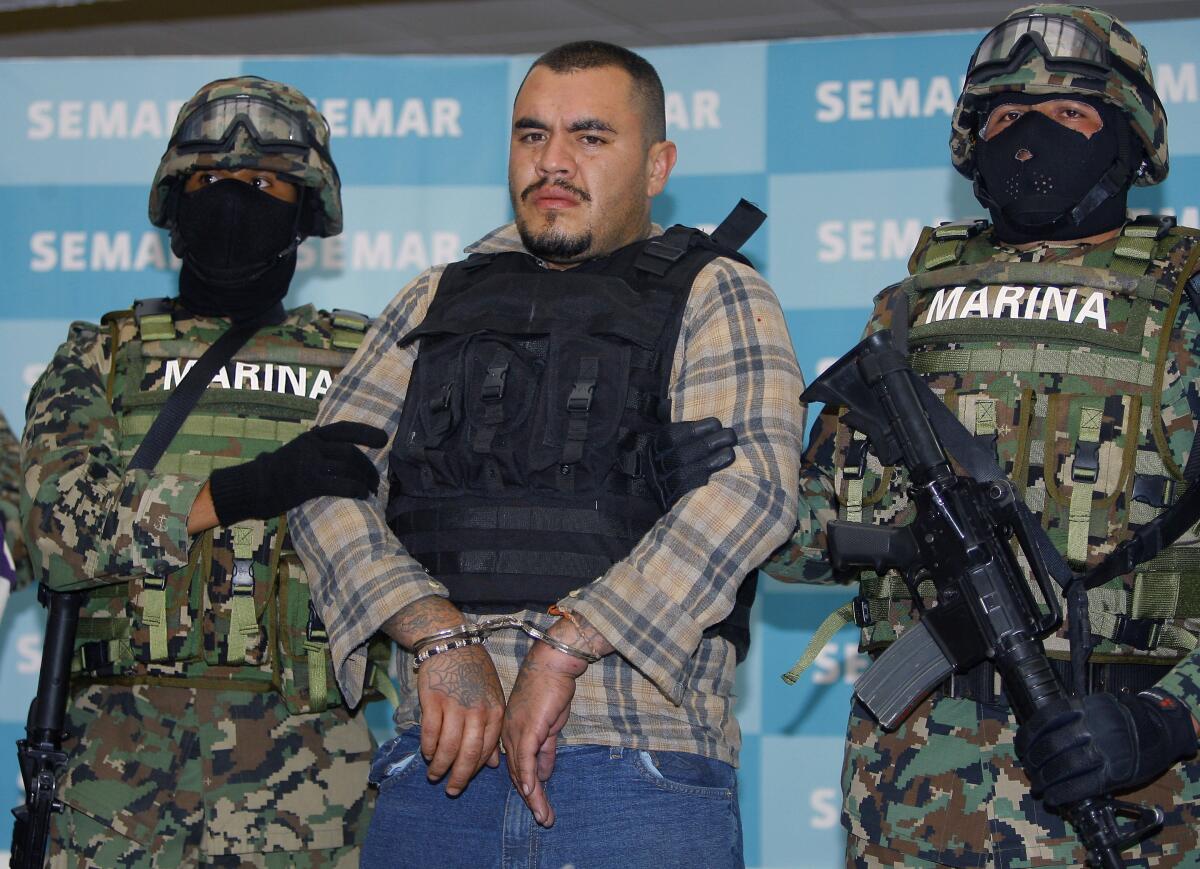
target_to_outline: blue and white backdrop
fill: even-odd
[[[289,300],[376,313],[404,283],[428,265],[457,258],[463,246],[509,218],[505,178],[510,105],[530,57],[495,57],[59,60],[0,61],[0,257],[6,278],[0,297],[0,409],[19,426],[27,392],[74,319],[93,320],[138,298],[173,294],[177,267],[165,237],[145,219],[148,185],[179,105],[208,79],[251,72],[295,84],[318,103],[333,128],[333,149],[345,186],[346,231],[339,238],[308,241],[301,250],[299,278]],[[747,248],[778,292],[806,378],[856,341],[874,292],[900,277],[921,227],[937,220],[982,215],[966,183],[948,165],[949,118],[977,32],[888,37],[711,45],[647,50],[666,83],[669,136],[679,144],[680,164],[654,211],[658,222],[714,226],[741,195],[763,206],[771,218]],[[751,867],[832,867],[840,863],[839,766],[851,684],[864,666],[852,629],[835,636],[801,683],[789,689],[779,680],[826,614],[850,596],[847,591],[789,588],[767,580],[759,596],[753,652],[740,671],[739,713],[744,735],[741,776],[747,862]],[[1194,47],[1200,40],[1200,20],[1137,24],[1133,31],[1150,47],[1171,126],[1172,173],[1165,185],[1135,194],[1137,208],[1174,213],[1186,224],[1200,224],[1200,91]],[[27,702],[35,690],[43,618],[31,593],[11,601],[0,637],[0,808],[19,799],[13,742],[21,735]],[[371,719],[386,733],[388,710],[376,705]],[[8,843],[6,811],[0,817],[0,843]]]

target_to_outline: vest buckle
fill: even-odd
[[[1097,480],[1099,467],[1098,456],[1100,445],[1098,441],[1079,441],[1076,445],[1072,466],[1072,480],[1076,482],[1093,483]]]
[[[307,639],[311,641],[324,642],[328,642],[328,635],[323,622],[317,613],[313,603],[310,599],[309,604],[309,615],[306,630]]]
[[[1164,508],[1174,500],[1175,481],[1168,476],[1135,474],[1133,489],[1132,500],[1139,501],[1155,508]]]
[[[870,604],[869,599],[862,595],[858,595],[851,601],[854,623],[860,628],[870,627],[875,623],[870,611]]]
[[[1124,614],[1117,614],[1112,640],[1120,645],[1129,645],[1141,650],[1146,651],[1157,648],[1165,619],[1132,619]]]
[[[483,401],[496,401],[501,399],[504,393],[507,371],[510,365],[506,362],[494,365],[489,365],[486,376],[483,382],[481,393]],[[444,406],[448,406],[448,400]]]
[[[852,439],[846,450],[846,461],[842,471],[844,479],[858,480],[864,478],[866,469],[868,444],[866,439],[860,440]]]
[[[253,594],[254,588],[254,580],[251,570],[252,560],[235,558],[233,574],[231,578],[232,594]]]
[[[589,413],[596,382],[592,380],[582,380],[575,383],[567,402],[568,411],[574,413]]]

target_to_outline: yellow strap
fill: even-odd
[[[142,341],[169,340],[176,337],[176,331],[171,313],[160,313],[141,317],[138,321],[139,335]]]
[[[257,636],[258,630],[252,587],[248,593],[235,592],[232,601],[232,607],[228,646],[228,663],[248,663],[248,651],[252,646],[252,640]]]
[[[304,645],[306,651],[310,707],[315,711],[324,711],[327,707],[326,653],[327,643],[311,640],[307,640]]]
[[[804,652],[788,672],[782,675],[782,679],[789,685],[795,684],[803,673],[813,664],[822,649],[837,632],[847,625],[854,622],[853,609],[853,601],[844,604],[826,617],[816,630]]]
[[[333,331],[332,342],[333,346],[340,349],[355,350],[360,346],[364,336],[361,332],[357,332],[341,328],[335,328]]]
[[[372,682],[373,687],[395,708],[399,708],[400,700],[398,690],[388,674],[385,668],[378,666],[373,667]]]
[[[845,521],[862,522],[863,479],[852,479],[847,481],[847,491],[845,501]]]
[[[165,586],[161,588],[144,588],[143,593],[142,621],[149,628],[150,649],[150,661],[161,661],[166,660],[168,654],[167,631],[166,594]]]
[[[235,525],[230,528],[235,559],[253,559],[255,547],[255,539],[254,528],[242,525]]]
[[[979,398],[974,402],[975,422],[975,434],[985,436],[996,434],[996,421],[995,400]]]
[[[1087,555],[1088,535],[1092,511],[1092,502],[1096,477],[1091,480],[1080,480],[1076,478],[1073,485],[1069,513],[1067,556],[1069,560],[1081,564],[1086,563]],[[1098,407],[1085,407],[1081,407],[1077,443],[1095,443],[1099,438],[1102,419],[1102,409]],[[1072,476],[1077,473],[1072,467]]]
[[[964,242],[960,240],[949,239],[937,241],[930,245],[923,260],[923,269],[930,270],[958,261]]]

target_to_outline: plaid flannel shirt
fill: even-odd
[[[734,652],[727,640],[702,636],[732,610],[739,581],[790,536],[797,512],[796,486],[803,415],[798,399],[804,387],[777,298],[757,271],[721,257],[705,267],[696,278],[687,303],[670,379],[671,418],[682,421],[714,416],[737,431],[736,461],[672,507],[621,562],[559,604],[593,625],[617,650],[580,676],[562,742],[624,746],[638,749],[689,751],[736,764],[741,737],[733,714]],[[328,628],[338,681],[352,705],[361,697],[366,662],[365,644],[397,611],[426,596],[448,594],[404,549],[386,525],[388,448],[366,451],[382,478],[377,495],[365,501],[319,497],[289,514],[294,541],[310,572],[314,600]],[[321,405],[318,424],[350,419],[378,426],[395,436],[416,351],[397,342],[423,320],[443,270],[436,266],[414,279],[386,308]],[[494,634],[487,643],[507,697],[531,640],[508,630]],[[398,669],[402,701],[394,719],[401,729],[419,721],[419,705],[408,653],[401,650]],[[486,253],[524,250],[514,225],[496,230],[466,250]],[[521,614],[546,629],[556,619],[541,611]]]

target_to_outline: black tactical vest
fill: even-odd
[[[409,553],[450,590],[450,599],[468,612],[509,612],[524,608],[542,610],[598,577],[630,551],[664,513],[645,480],[647,446],[654,430],[668,418],[668,382],[685,306],[695,275],[717,255],[745,259],[696,230],[675,226],[665,234],[564,271],[548,270],[526,253],[478,254],[446,268],[424,321],[401,341],[420,343],[392,452],[387,522]],[[708,631],[733,641],[740,661],[749,643],[748,622],[757,578],[752,573],[740,588],[737,608],[725,622]]]

